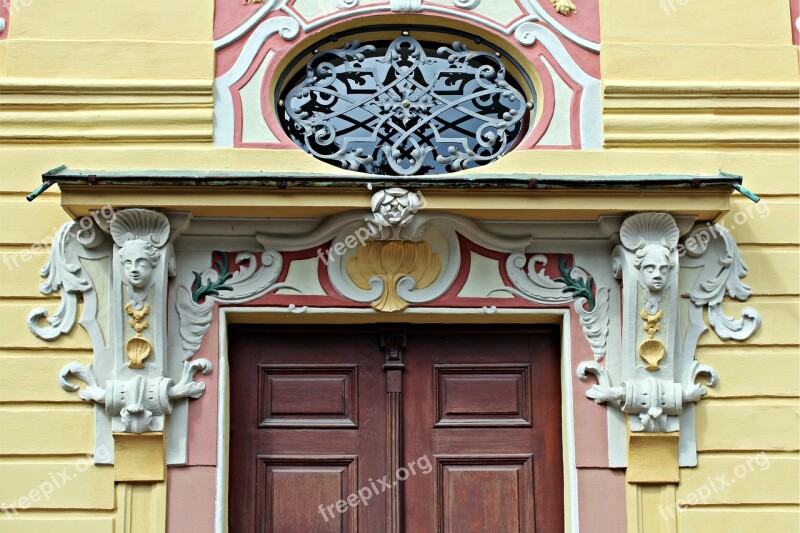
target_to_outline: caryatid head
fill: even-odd
[[[636,258],[633,265],[640,271],[642,280],[646,287],[653,292],[658,292],[663,289],[667,281],[670,270],[674,265],[671,252],[665,247],[657,244],[649,244],[636,251]]]
[[[160,253],[154,246],[143,240],[137,239],[133,239],[124,243],[119,252],[120,258],[123,268],[126,281],[133,287],[137,289],[142,289],[148,286],[152,277],[153,270],[158,264]]]

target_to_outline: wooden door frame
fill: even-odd
[[[230,441],[229,430],[229,413],[228,324],[316,324],[321,325],[390,323],[517,324],[552,324],[561,326],[560,346],[562,435],[562,450],[564,469],[564,507],[565,531],[579,532],[577,466],[575,449],[572,374],[572,362],[570,309],[557,309],[505,308],[488,315],[483,308],[407,308],[402,315],[377,314],[371,309],[335,308],[307,308],[297,313],[287,313],[286,307],[221,307],[218,316],[219,338],[219,352],[218,374],[215,494],[215,533],[227,533],[229,464],[228,455]]]

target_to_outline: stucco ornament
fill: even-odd
[[[740,282],[746,271],[731,235],[719,227],[697,226],[686,238],[683,246],[687,251],[687,257],[679,258],[679,229],[673,218],[665,213],[640,213],[624,219],[619,232],[620,243],[612,254],[614,273],[622,280],[623,320],[623,346],[619,365],[603,367],[595,361],[582,362],[577,369],[578,378],[585,380],[590,372],[599,380],[586,394],[596,402],[612,404],[630,416],[630,430],[634,432],[675,432],[686,426],[691,429],[680,434],[680,465],[687,466],[695,465],[694,418],[692,405],[706,394],[706,387],[717,386],[718,377],[714,369],[695,360],[695,350],[700,336],[705,330],[702,308],[709,305],[709,322],[716,327],[721,338],[745,339],[759,327],[760,318],[755,310],[746,308],[741,319],[732,319],[721,313],[720,306],[725,294],[744,300],[750,295],[749,287]],[[693,288],[688,294],[680,295],[678,289],[681,268],[702,269]],[[704,383],[696,383],[701,376],[707,376]],[[687,324],[680,336],[680,323]],[[688,315],[684,320],[678,320],[684,312]]]
[[[40,285],[40,292],[45,295],[51,295],[60,292],[61,299],[58,309],[52,317],[47,308],[41,307],[33,309],[27,316],[27,323],[30,330],[34,335],[45,340],[53,340],[72,331],[77,318],[78,296],[89,299],[89,317],[94,307],[94,286],[81,262],[81,257],[101,258],[94,250],[96,242],[100,239],[96,231],[88,232],[81,227],[78,222],[73,221],[62,226],[57,232],[51,248],[51,255],[39,274],[47,280]]]
[[[702,308],[707,306],[709,323],[721,339],[743,341],[752,336],[761,326],[761,315],[753,307],[744,307],[741,318],[731,318],[722,311],[722,303],[725,295],[745,302],[751,294],[751,288],[740,280],[747,275],[748,269],[741,257],[735,241],[727,229],[719,225],[707,226],[696,226],[686,238],[686,256],[683,262],[688,267],[702,267],[702,270],[691,291],[686,295],[695,307],[695,313],[702,317]]]
[[[422,10],[422,0],[390,0],[390,5],[391,11],[396,12],[418,12]]]
[[[87,387],[79,392],[80,398],[103,405],[106,414],[112,418],[112,432],[140,433],[164,430],[164,416],[172,413],[174,401],[181,398],[199,398],[205,390],[205,384],[193,382],[196,373],[208,374],[212,371],[211,363],[204,359],[184,363],[184,371],[180,381],[176,384],[172,379],[160,376],[146,378],[138,375],[128,380],[107,380],[104,388],[99,385],[92,364],[85,367],[77,363],[70,363],[63,368],[59,376],[59,385],[68,392],[78,391],[79,387],[67,379],[73,377],[87,384]]]
[[[120,209],[112,212],[114,216],[102,223],[99,216],[90,227],[74,222],[67,223],[58,231],[48,263],[41,272],[47,279],[40,288],[46,295],[61,290],[62,302],[53,318],[42,308],[33,310],[28,317],[29,327],[34,334],[49,341],[69,332],[75,323],[78,297],[83,297],[83,313],[80,322],[91,338],[94,355],[94,363],[86,366],[76,363],[66,364],[59,375],[59,386],[70,392],[78,391],[81,399],[95,403],[95,450],[113,450],[113,432],[139,433],[165,430],[167,417],[181,398],[198,398],[203,393],[204,384],[193,381],[197,372],[208,374],[212,365],[206,360],[184,361],[179,354],[168,354],[166,310],[169,281],[176,268],[172,242],[188,224],[191,216],[184,214],[165,215],[148,209]],[[95,462],[114,463],[113,453],[96,453]],[[171,377],[169,360],[176,357],[183,366]],[[70,378],[85,382],[86,387],[81,390]]]
[[[575,4],[570,0],[551,0],[552,5],[559,14],[566,16],[573,14],[577,14],[577,8]]]
[[[390,9],[394,12],[418,12],[422,10],[422,0],[390,0]],[[480,2],[480,0],[453,0],[453,5],[459,8],[469,10],[474,9]],[[351,9],[360,5],[360,0],[335,0],[335,6],[339,9]],[[265,0],[247,0],[248,3],[262,2]]]
[[[502,292],[510,293],[536,303],[544,305],[556,305],[572,303],[584,333],[593,351],[595,362],[605,358],[609,325],[609,287],[595,287],[594,279],[586,270],[575,265],[569,266],[565,256],[559,256],[558,266],[560,277],[552,279],[544,272],[549,260],[542,254],[532,254],[528,260],[525,253],[516,253],[509,255],[506,264],[506,270],[514,287],[500,287],[489,292],[487,296]]]
[[[401,278],[408,277],[415,281],[416,288],[425,289],[435,281],[441,272],[441,260],[426,241],[413,242],[403,241],[376,241],[367,243],[357,251],[355,255],[349,258],[347,264],[347,271],[353,281],[360,289],[370,290],[373,278],[379,278],[383,283],[384,289],[379,297],[370,303],[374,309],[384,312],[403,311],[409,304],[397,294],[396,288]]]
[[[169,222],[164,215],[152,211],[141,209],[128,209],[118,213],[110,225],[110,230],[115,243],[119,248],[119,260],[122,264],[123,278],[133,309],[138,310],[142,309],[147,291],[151,285],[154,269],[158,264],[169,237]]]
[[[372,221],[380,228],[379,234],[381,239],[399,239],[400,229],[409,225],[422,205],[420,194],[401,188],[391,188],[377,191],[371,198]]]

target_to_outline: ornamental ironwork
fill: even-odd
[[[284,126],[294,141],[317,158],[346,169],[382,175],[440,174],[478,166],[494,161],[513,146],[528,124],[528,116],[533,107],[507,77],[506,68],[499,54],[471,50],[457,41],[448,46],[425,45],[405,35],[385,45],[362,45],[356,40],[341,48],[316,52],[306,66],[304,79],[289,90],[284,99]]]

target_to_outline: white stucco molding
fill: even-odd
[[[705,386],[717,386],[718,377],[714,369],[697,361],[695,351],[700,335],[706,331],[702,308],[708,307],[709,322],[721,339],[748,339],[760,326],[760,316],[753,308],[745,308],[741,319],[733,319],[722,313],[721,304],[725,295],[745,301],[750,295],[750,288],[741,282],[747,271],[734,240],[720,225],[697,225],[679,244],[679,229],[673,217],[665,213],[640,213],[624,219],[619,234],[621,244],[615,248],[612,258],[615,273],[622,281],[622,353],[609,355],[620,359],[622,365],[617,371],[602,366],[596,361],[582,362],[576,370],[581,380],[594,373],[598,381],[586,394],[597,403],[604,403],[629,415],[631,432],[680,432],[680,466],[696,465],[694,415],[691,406],[706,394]],[[680,269],[702,269],[691,290],[682,295],[679,286]],[[704,384],[697,384],[699,376],[707,376]],[[679,324],[686,324],[682,332]]]
[[[573,315],[592,353],[573,370],[582,379],[593,373],[599,381],[586,394],[592,401],[608,404],[609,466],[624,467],[626,418],[633,432],[680,431],[680,465],[696,464],[693,406],[718,379],[713,369],[696,361],[695,348],[704,331],[703,308],[708,308],[709,324],[722,339],[745,340],[759,328],[760,316],[750,307],[735,319],[721,311],[725,295],[745,301],[751,292],[741,281],[747,270],[729,233],[717,225],[698,225],[691,229],[691,218],[676,218],[666,213],[640,213],[621,220],[605,218],[576,230],[524,222],[478,221],[448,212],[428,210],[420,192],[393,188],[374,192],[370,209],[356,210],[314,220],[233,220],[234,236],[201,219],[203,231],[178,238],[188,223],[188,215],[165,215],[146,209],[121,209],[103,232],[72,221],[59,230],[41,289],[47,295],[61,290],[62,303],[52,318],[43,307],[32,311],[27,322],[33,334],[50,341],[73,330],[80,296],[84,305],[80,323],[90,335],[95,356],[93,365],[67,364],[60,374],[60,383],[67,391],[79,390],[71,376],[86,383],[80,397],[95,403],[96,445],[113,449],[112,432],[163,431],[168,420],[168,463],[185,464],[189,418],[185,398],[199,398],[204,385],[194,382],[195,373],[212,371],[209,361],[191,359],[200,349],[219,308],[243,306],[268,295],[280,295],[289,313],[342,304],[343,300],[364,304],[381,297],[390,278],[397,296],[409,306],[466,305],[479,312],[495,313],[521,306],[560,309]],[[414,275],[370,279],[369,288],[355,283],[346,264],[366,242],[383,245],[395,241],[421,244],[437,256],[441,266],[433,279],[419,287]],[[456,280],[492,273],[466,260],[465,246],[485,250],[497,273],[464,301],[449,290]],[[339,243],[343,252],[335,258],[325,254]],[[287,273],[305,261],[301,278]],[[172,244],[181,241],[184,250],[176,255]],[[315,279],[321,272],[327,274],[329,285]],[[567,240],[564,232],[581,231]],[[377,312],[361,305],[358,312]]]
[[[193,361],[167,351],[167,290],[169,279],[176,271],[173,242],[188,223],[189,216],[173,215],[174,226],[166,215],[148,209],[126,209],[113,212],[109,221],[89,217],[65,224],[59,231],[49,261],[40,273],[48,279],[40,288],[45,295],[61,290],[61,305],[52,318],[44,307],[33,310],[28,317],[28,325],[33,334],[46,340],[53,340],[71,331],[76,319],[78,294],[83,296],[84,308],[81,324],[89,334],[94,354],[94,364],[68,363],[59,373],[59,384],[65,391],[76,392],[80,389],[70,378],[82,381],[87,385],[79,393],[83,400],[95,403],[95,449],[113,450],[112,432],[139,433],[165,430],[165,423],[176,402],[185,398],[199,398],[206,385],[193,381],[196,372],[211,373],[211,362],[201,359]],[[174,376],[169,376],[169,358],[179,357],[183,363],[181,372]],[[113,453],[95,454],[95,460],[113,464]]]

